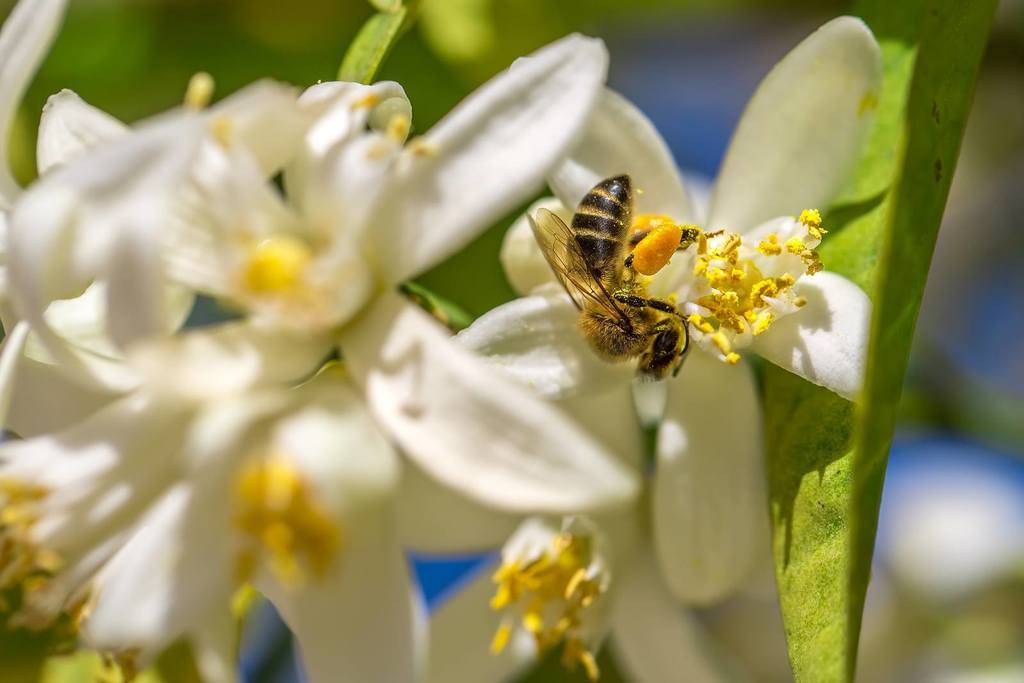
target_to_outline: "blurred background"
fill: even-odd
[[[984,65],[921,316],[896,442],[892,451],[861,650],[861,681],[1024,681],[1024,220],[1024,0],[1003,0]],[[604,37],[612,53],[611,85],[641,106],[669,142],[679,166],[699,180],[713,178],[742,107],[765,72],[801,38],[848,5],[834,1],[702,0],[422,0],[419,22],[398,46],[380,76],[403,82],[414,105],[414,128],[424,131],[468,92],[515,59],[571,30]],[[210,71],[222,96],[255,79],[268,76],[302,86],[333,78],[346,46],[372,10],[363,0],[96,0],[75,0],[63,32],[27,97],[13,133],[16,169],[23,182],[33,177],[35,128],[45,98],[65,86],[124,120],[133,121],[177,104],[193,72]],[[740,681],[787,681],[790,677],[774,598],[754,593],[698,615],[713,645]],[[505,225],[498,225],[463,252],[420,280],[476,316],[513,296],[496,260]],[[247,628],[242,670],[248,683],[301,681],[287,633],[269,609],[257,609]],[[429,605],[438,605],[479,562],[413,557]],[[0,2],[4,16],[14,2]]]

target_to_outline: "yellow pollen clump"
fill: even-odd
[[[680,244],[682,233],[681,227],[673,223],[667,223],[654,228],[637,244],[632,253],[633,257],[633,266],[640,274],[651,276],[660,271],[670,260]]]
[[[760,242],[758,246],[758,251],[766,256],[776,256],[782,253],[782,248],[779,244],[779,239],[777,234],[773,233],[768,235],[766,239]]]
[[[592,575],[591,568],[594,562],[593,544],[591,538],[564,531],[554,538],[549,549],[533,559],[504,562],[492,577],[497,587],[489,605],[495,610],[511,610],[518,607],[520,625],[533,636],[539,652],[543,653],[563,643],[562,663],[570,671],[581,665],[591,681],[597,681],[599,673],[595,658],[584,642],[581,631],[585,612],[606,589],[600,577]],[[507,618],[498,629],[491,643],[491,651],[496,654],[504,650],[511,637],[513,623]]]
[[[253,247],[245,264],[243,274],[243,285],[248,292],[259,294],[271,294],[291,291],[301,284],[306,269],[313,257],[311,248],[303,241],[290,235],[282,234],[263,239]]]
[[[331,566],[340,545],[340,530],[327,511],[318,504],[303,477],[285,457],[271,454],[255,456],[244,465],[235,482],[235,512],[233,521],[247,543],[237,562],[240,580],[249,580],[261,551],[267,553],[271,571],[286,585],[301,585],[310,573],[321,578]]]
[[[209,73],[203,72],[198,72],[191,77],[187,86],[184,102],[185,107],[197,111],[206,107],[211,102],[215,87],[215,82],[213,78]]]

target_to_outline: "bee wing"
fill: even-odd
[[[582,310],[587,301],[597,305],[604,309],[609,316],[621,319],[628,325],[628,320],[614,300],[610,296],[599,279],[595,277],[584,254],[570,228],[564,221],[551,211],[541,208],[529,220],[538,243],[544,256],[558,280],[578,308]]]

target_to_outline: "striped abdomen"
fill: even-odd
[[[625,244],[632,218],[632,190],[629,175],[620,175],[602,181],[588,192],[577,207],[571,226],[576,239],[592,271],[604,275],[620,273],[624,257]]]

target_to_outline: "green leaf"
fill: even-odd
[[[404,3],[400,0],[374,0],[373,5],[381,11],[370,17],[362,27],[345,54],[338,75],[339,80],[357,82],[367,84],[372,83],[381,66],[394,46],[411,24],[415,16],[418,0],[412,0]]]
[[[776,574],[791,663],[797,681],[849,681],[853,678],[863,606],[868,583],[884,473],[918,310],[996,0],[863,0],[855,4],[854,13],[864,18],[882,44],[885,72],[876,123],[849,191],[825,218],[831,233],[820,249],[825,266],[863,286],[875,304],[864,389],[857,412],[851,404],[774,366],[764,368],[765,424]]]
[[[469,326],[473,321],[473,316],[451,301],[414,282],[407,282],[400,286],[401,293],[454,332],[457,332]]]

